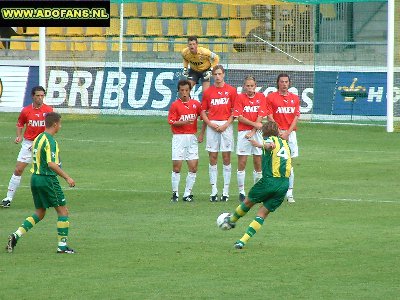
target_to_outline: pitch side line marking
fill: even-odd
[[[92,187],[94,188],[86,187],[88,188],[73,187],[75,188],[64,187],[64,190],[70,190],[75,191],[73,190],[92,191],[100,191],[123,192],[146,193],[165,193],[165,190],[161,191],[151,190],[153,191],[146,190],[130,189],[104,188],[100,188]],[[304,199],[315,199],[332,201],[353,202],[357,202],[380,203],[395,203],[400,204],[400,201],[386,200],[366,200],[362,199],[340,198],[327,198],[307,197],[297,197],[295,198]],[[209,195],[209,193],[207,192],[201,192],[195,194],[204,195]],[[21,184],[20,188],[30,188],[30,186],[22,185]],[[2,187],[7,187],[7,185],[0,185]]]

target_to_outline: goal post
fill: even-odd
[[[240,91],[245,75],[255,75],[259,90],[266,94],[276,89],[276,76],[282,71],[292,76],[292,92],[298,93],[301,99],[302,118],[316,122],[385,125],[388,132],[398,130],[400,88],[399,69],[399,14],[393,0],[356,0],[352,1],[312,0],[299,1],[257,0],[246,1],[242,0],[164,1],[111,0],[110,27],[94,28],[83,28],[83,39],[78,35],[70,34],[66,27],[60,36],[47,32],[46,41],[46,75],[50,101],[56,108],[70,112],[137,115],[166,115],[171,102],[177,98],[176,88],[177,82],[181,77],[182,59],[180,52],[187,45],[187,36],[198,35],[199,44],[218,54],[227,71],[227,81]],[[201,101],[202,89],[198,84],[192,91],[192,97]],[[59,40],[67,46],[62,49],[50,49]]]

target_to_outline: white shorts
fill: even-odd
[[[292,131],[289,135],[288,144],[291,151],[291,157],[293,158],[298,157],[299,151],[298,152],[297,136],[296,131]]]
[[[196,135],[192,134],[174,134],[172,138],[172,160],[182,161],[185,160],[195,160],[199,158],[198,151],[198,141]]]
[[[254,147],[245,136],[247,134],[252,130],[248,130],[246,131],[240,131],[238,132],[237,151],[237,155],[262,155],[262,149],[257,147]],[[251,138],[259,142],[261,145],[263,140],[261,133],[258,130],[255,135]]]
[[[231,123],[226,129],[226,130],[222,132],[218,132],[214,130],[207,126],[206,133],[207,142],[206,145],[206,150],[209,152],[230,152],[234,151],[234,142],[233,127]],[[210,121],[218,125],[222,125],[226,123],[226,121]]]
[[[32,141],[24,139],[23,140],[21,144],[21,148],[17,158],[17,161],[29,164],[32,163],[32,149],[33,141]]]

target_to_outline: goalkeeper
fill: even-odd
[[[208,49],[203,47],[198,47],[198,41],[196,36],[189,36],[188,39],[188,47],[184,48],[181,53],[183,58],[183,70],[182,75],[187,78],[191,84],[192,88],[201,80],[203,93],[210,85],[210,81],[212,73],[211,69],[215,66],[219,64],[219,56]]]

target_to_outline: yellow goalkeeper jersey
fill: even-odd
[[[206,48],[200,47],[197,48],[197,54],[192,54],[187,46],[186,48],[182,50],[183,64],[184,68],[188,68],[190,63],[190,69],[199,72],[204,72],[213,67],[219,63],[219,56]]]

